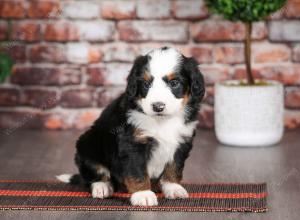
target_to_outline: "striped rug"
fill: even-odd
[[[96,199],[92,198],[90,193],[84,188],[79,186],[75,186],[55,181],[8,180],[0,180],[0,210],[90,210],[104,210],[159,211],[175,211],[190,212],[195,211],[200,212],[213,211],[220,212],[224,211],[241,212],[264,212],[267,210],[266,206],[267,192],[265,183],[259,184],[236,184],[226,183],[204,184],[183,184],[189,193],[189,199],[165,199],[161,193],[157,193],[159,206],[145,207],[131,206],[129,202],[130,193],[115,193],[111,198],[103,199]]]

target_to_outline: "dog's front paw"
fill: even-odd
[[[93,182],[91,186],[92,197],[95,198],[106,198],[112,195],[113,193],[113,189],[110,182]]]
[[[172,199],[181,198],[188,198],[189,196],[187,191],[180,185],[176,183],[165,182],[163,183],[162,184],[162,190],[166,198]]]
[[[132,194],[130,200],[131,204],[135,206],[154,206],[158,205],[157,197],[156,197],[155,193],[149,190],[144,190],[146,191],[139,191]]]

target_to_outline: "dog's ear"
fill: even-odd
[[[132,98],[136,96],[137,94],[138,84],[137,86],[138,80],[138,78],[142,72],[145,67],[147,60],[146,56],[140,56],[136,58],[133,65],[127,78],[127,84],[126,93],[128,97]]]
[[[197,61],[193,58],[185,58],[184,65],[183,67],[189,79],[190,83],[190,89],[191,95],[194,100],[201,101],[205,93],[205,87],[203,75],[201,73],[198,67],[198,65]]]

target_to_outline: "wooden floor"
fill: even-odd
[[[184,181],[199,183],[204,182],[268,182],[269,197],[268,202],[270,210],[266,213],[189,213],[167,212],[128,212],[94,211],[90,212],[70,211],[0,211],[0,219],[20,219],[24,220],[58,219],[66,220],[71,219],[113,219],[160,220],[158,219],[171,220],[184,219],[188,220],[199,219],[209,220],[228,219],[232,220],[251,219],[289,220],[299,219],[300,213],[300,130],[287,131],[282,142],[275,146],[264,148],[240,148],[223,146],[217,142],[212,131],[198,130],[191,155],[186,164],[184,175]],[[75,173],[76,169],[73,162],[74,150],[74,143],[80,133],[76,131],[58,131],[52,132],[46,131],[17,131],[9,135],[3,134],[0,130],[0,179],[53,179],[55,175],[63,173]]]

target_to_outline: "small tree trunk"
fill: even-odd
[[[244,45],[245,60],[246,66],[247,80],[249,85],[254,85],[254,79],[252,74],[251,65],[251,39],[252,27],[252,23],[250,22],[246,22],[245,25],[246,29],[246,33]]]

